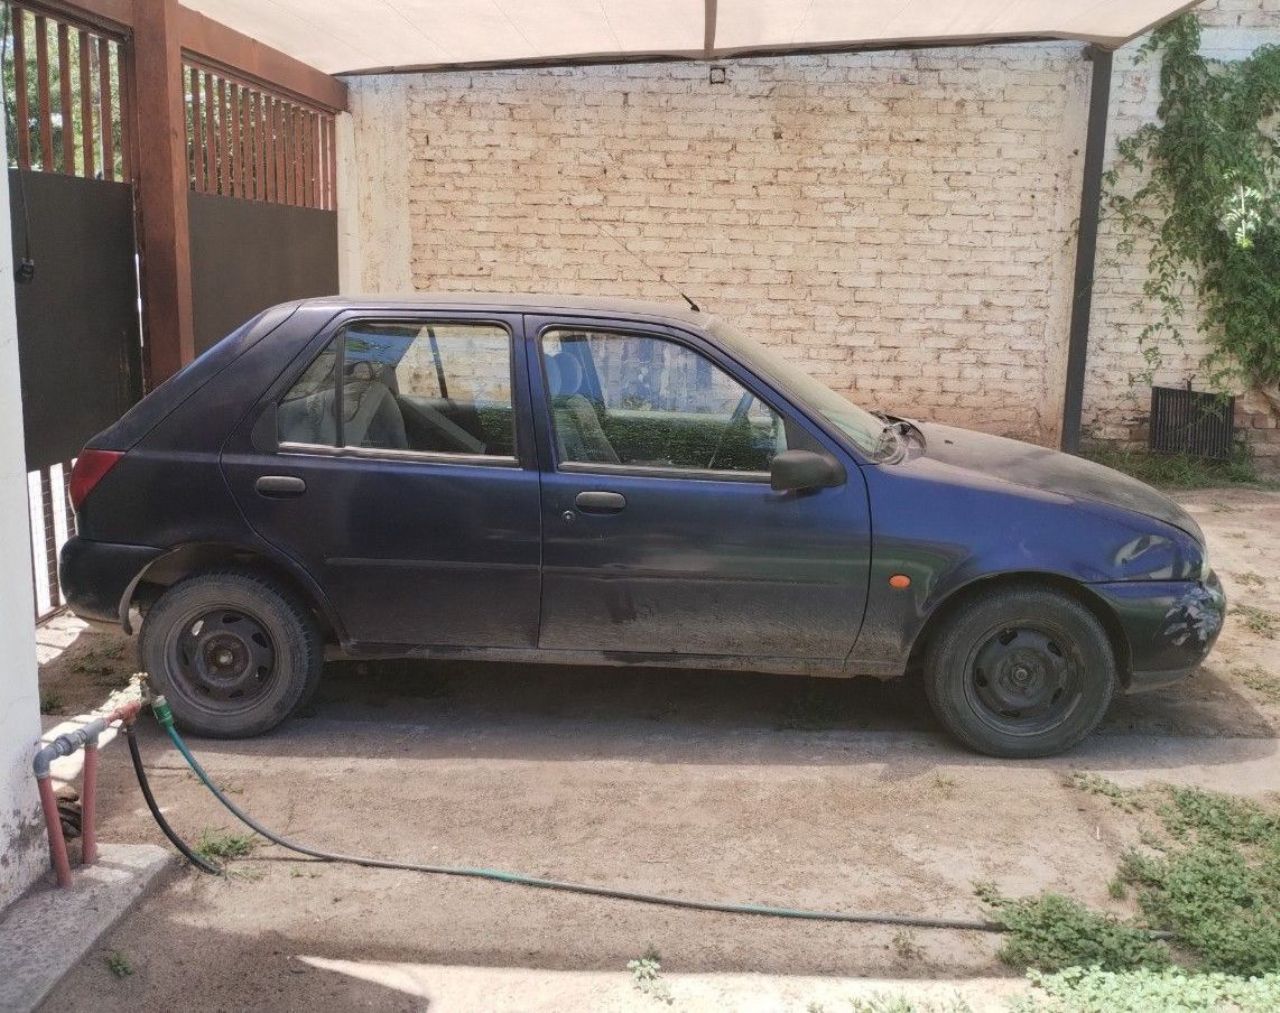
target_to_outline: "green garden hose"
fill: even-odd
[[[291,841],[271,831],[241,809],[220,790],[192,754],[175,727],[171,710],[161,695],[152,700],[153,712],[175,747],[207,788],[238,819],[261,836],[281,847],[320,861],[350,864],[366,867],[481,879],[511,884],[669,907],[734,914],[815,921],[886,925],[926,929],[947,929],[993,932],[1005,931],[1004,925],[989,921],[916,917],[877,913],[826,911],[678,898],[593,885],[565,882],[494,869],[432,865],[334,853]],[[178,843],[170,829],[165,834]],[[185,855],[191,849],[178,845]],[[139,766],[140,783],[144,777]]]

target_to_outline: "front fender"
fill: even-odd
[[[1168,523],[1124,509],[970,476],[960,479],[951,468],[929,468],[925,460],[907,467],[885,466],[864,468],[873,517],[873,540],[866,621],[847,667],[903,670],[921,633],[943,603],[981,581],[1018,577],[1084,586],[1154,580],[1179,581],[1198,580],[1203,566],[1203,552],[1191,536]]]

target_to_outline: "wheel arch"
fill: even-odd
[[[1015,587],[1050,589],[1066,595],[1090,611],[1103,627],[1115,656],[1121,685],[1127,688],[1131,679],[1132,659],[1129,641],[1119,617],[1109,603],[1083,583],[1059,574],[1037,571],[1019,571],[994,574],[977,578],[953,590],[937,602],[926,617],[912,645],[907,664],[908,672],[918,671],[933,636],[957,609],[977,596],[994,590]]]
[[[134,579],[126,589],[120,603],[120,622],[127,634],[133,632],[129,614],[133,606],[149,604],[168,587],[192,575],[209,570],[233,568],[270,577],[291,590],[308,606],[319,622],[322,635],[326,640],[342,641],[344,633],[339,618],[324,593],[306,573],[290,562],[257,548],[229,543],[212,541],[188,543],[172,548],[148,564]]]

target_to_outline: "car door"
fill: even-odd
[[[269,392],[222,452],[223,471],[251,527],[310,572],[329,597],[350,641],[365,644],[531,647],[536,644],[539,608],[540,516],[539,479],[532,442],[520,316],[449,313],[344,314],[325,329]]]
[[[866,600],[870,528],[865,487],[859,468],[824,434],[705,341],[674,329],[621,322],[584,324],[582,320],[528,317],[529,353],[543,480],[543,603],[539,645],[545,649],[839,661],[847,657],[858,635]],[[847,480],[838,487],[786,494],[771,491],[768,466],[773,456],[786,448],[823,450],[843,457]]]

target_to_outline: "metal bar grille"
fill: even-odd
[[[1186,388],[1152,387],[1149,450],[1160,453],[1181,453],[1220,460],[1230,458],[1233,451],[1235,431],[1234,420],[1235,398],[1197,391]]]

